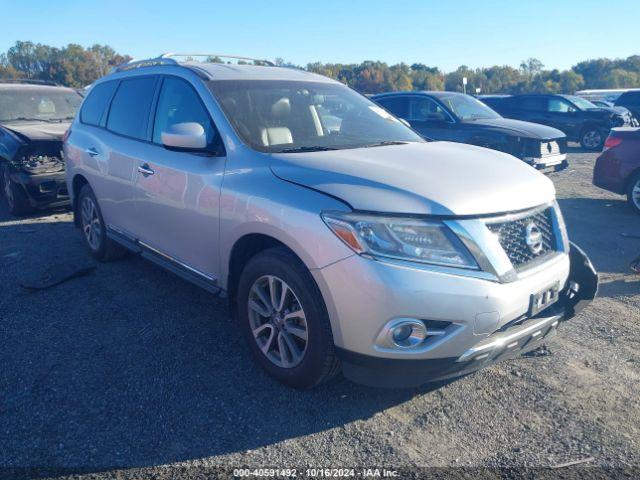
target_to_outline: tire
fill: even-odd
[[[631,179],[627,188],[627,200],[630,205],[636,213],[640,214],[640,172],[637,172]]]
[[[10,177],[10,169],[9,165],[5,164],[2,167],[2,191],[10,213],[16,216],[22,216],[33,212],[34,210],[30,203],[26,193],[23,188],[23,187],[15,183]]]
[[[250,260],[241,273],[237,293],[236,312],[242,331],[257,362],[273,377],[284,384],[296,388],[311,388],[326,382],[339,372],[340,364],[335,352],[333,338],[326,308],[319,290],[307,268],[296,256],[283,247],[275,247],[261,252]]]
[[[602,130],[594,126],[585,128],[581,134],[580,139],[580,143],[583,149],[594,151],[602,150],[606,137]]]
[[[77,213],[79,216],[79,222],[85,243],[89,249],[93,257],[100,261],[105,262],[120,258],[126,254],[126,249],[107,237],[105,223],[97,200],[90,186],[87,184],[82,187],[78,196]]]

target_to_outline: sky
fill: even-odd
[[[72,42],[87,46],[97,43],[111,45],[117,52],[128,54],[137,59],[153,57],[165,52],[220,53],[270,59],[280,58],[301,65],[316,61],[327,63],[358,63],[365,60],[380,60],[392,64],[402,62],[410,64],[417,62],[451,71],[462,65],[477,67],[496,65],[518,66],[522,60],[532,57],[540,59],[547,68],[565,69],[582,60],[603,57],[618,58],[640,53],[640,0],[618,0],[608,3],[592,0],[474,0],[439,1],[421,0],[320,0],[245,0],[137,0],[0,0],[3,21],[0,30],[0,52],[4,52],[18,40],[28,40],[60,47]]]

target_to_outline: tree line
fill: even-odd
[[[467,78],[466,92],[471,93],[570,93],[587,88],[640,88],[640,55],[634,55],[624,59],[609,59],[605,58],[583,61],[566,70],[545,69],[541,61],[531,58],[521,63],[518,67],[506,66],[495,66],[472,69],[464,65],[451,72],[443,72],[439,68],[421,63],[389,65],[379,61],[367,61],[357,64],[322,63],[316,62],[301,66],[276,58],[276,64],[284,67],[301,68],[336,79],[363,93],[376,93],[401,90],[438,90],[463,91],[463,78]],[[112,47],[97,44],[87,48],[73,43],[61,48],[25,41],[18,41],[4,53],[0,54],[0,78],[24,78],[48,81],[76,88],[84,87],[109,72],[113,67],[131,59],[129,55],[117,53]],[[218,58],[210,58],[209,61],[223,61]]]

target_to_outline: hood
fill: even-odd
[[[5,128],[11,131],[23,140],[30,141],[39,141],[56,140],[61,141],[65,131],[69,128],[70,124],[69,122],[59,123],[8,123],[1,125]]]
[[[271,168],[275,175],[285,180],[325,193],[342,200],[356,210],[395,213],[452,216],[483,215],[526,209],[552,201],[556,194],[551,180],[523,162],[507,154],[479,147],[449,142],[430,142],[322,152],[271,154]]]
[[[480,119],[469,121],[465,121],[464,123],[475,126],[485,126],[497,130],[509,131],[525,138],[533,138],[542,140],[563,138],[565,135],[562,131],[545,125],[505,118],[496,118],[494,119]]]

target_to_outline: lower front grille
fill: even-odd
[[[498,236],[499,242],[516,270],[524,269],[531,263],[543,257],[553,254],[557,249],[556,237],[553,226],[553,208],[549,207],[540,211],[514,219],[486,223],[489,230]]]

